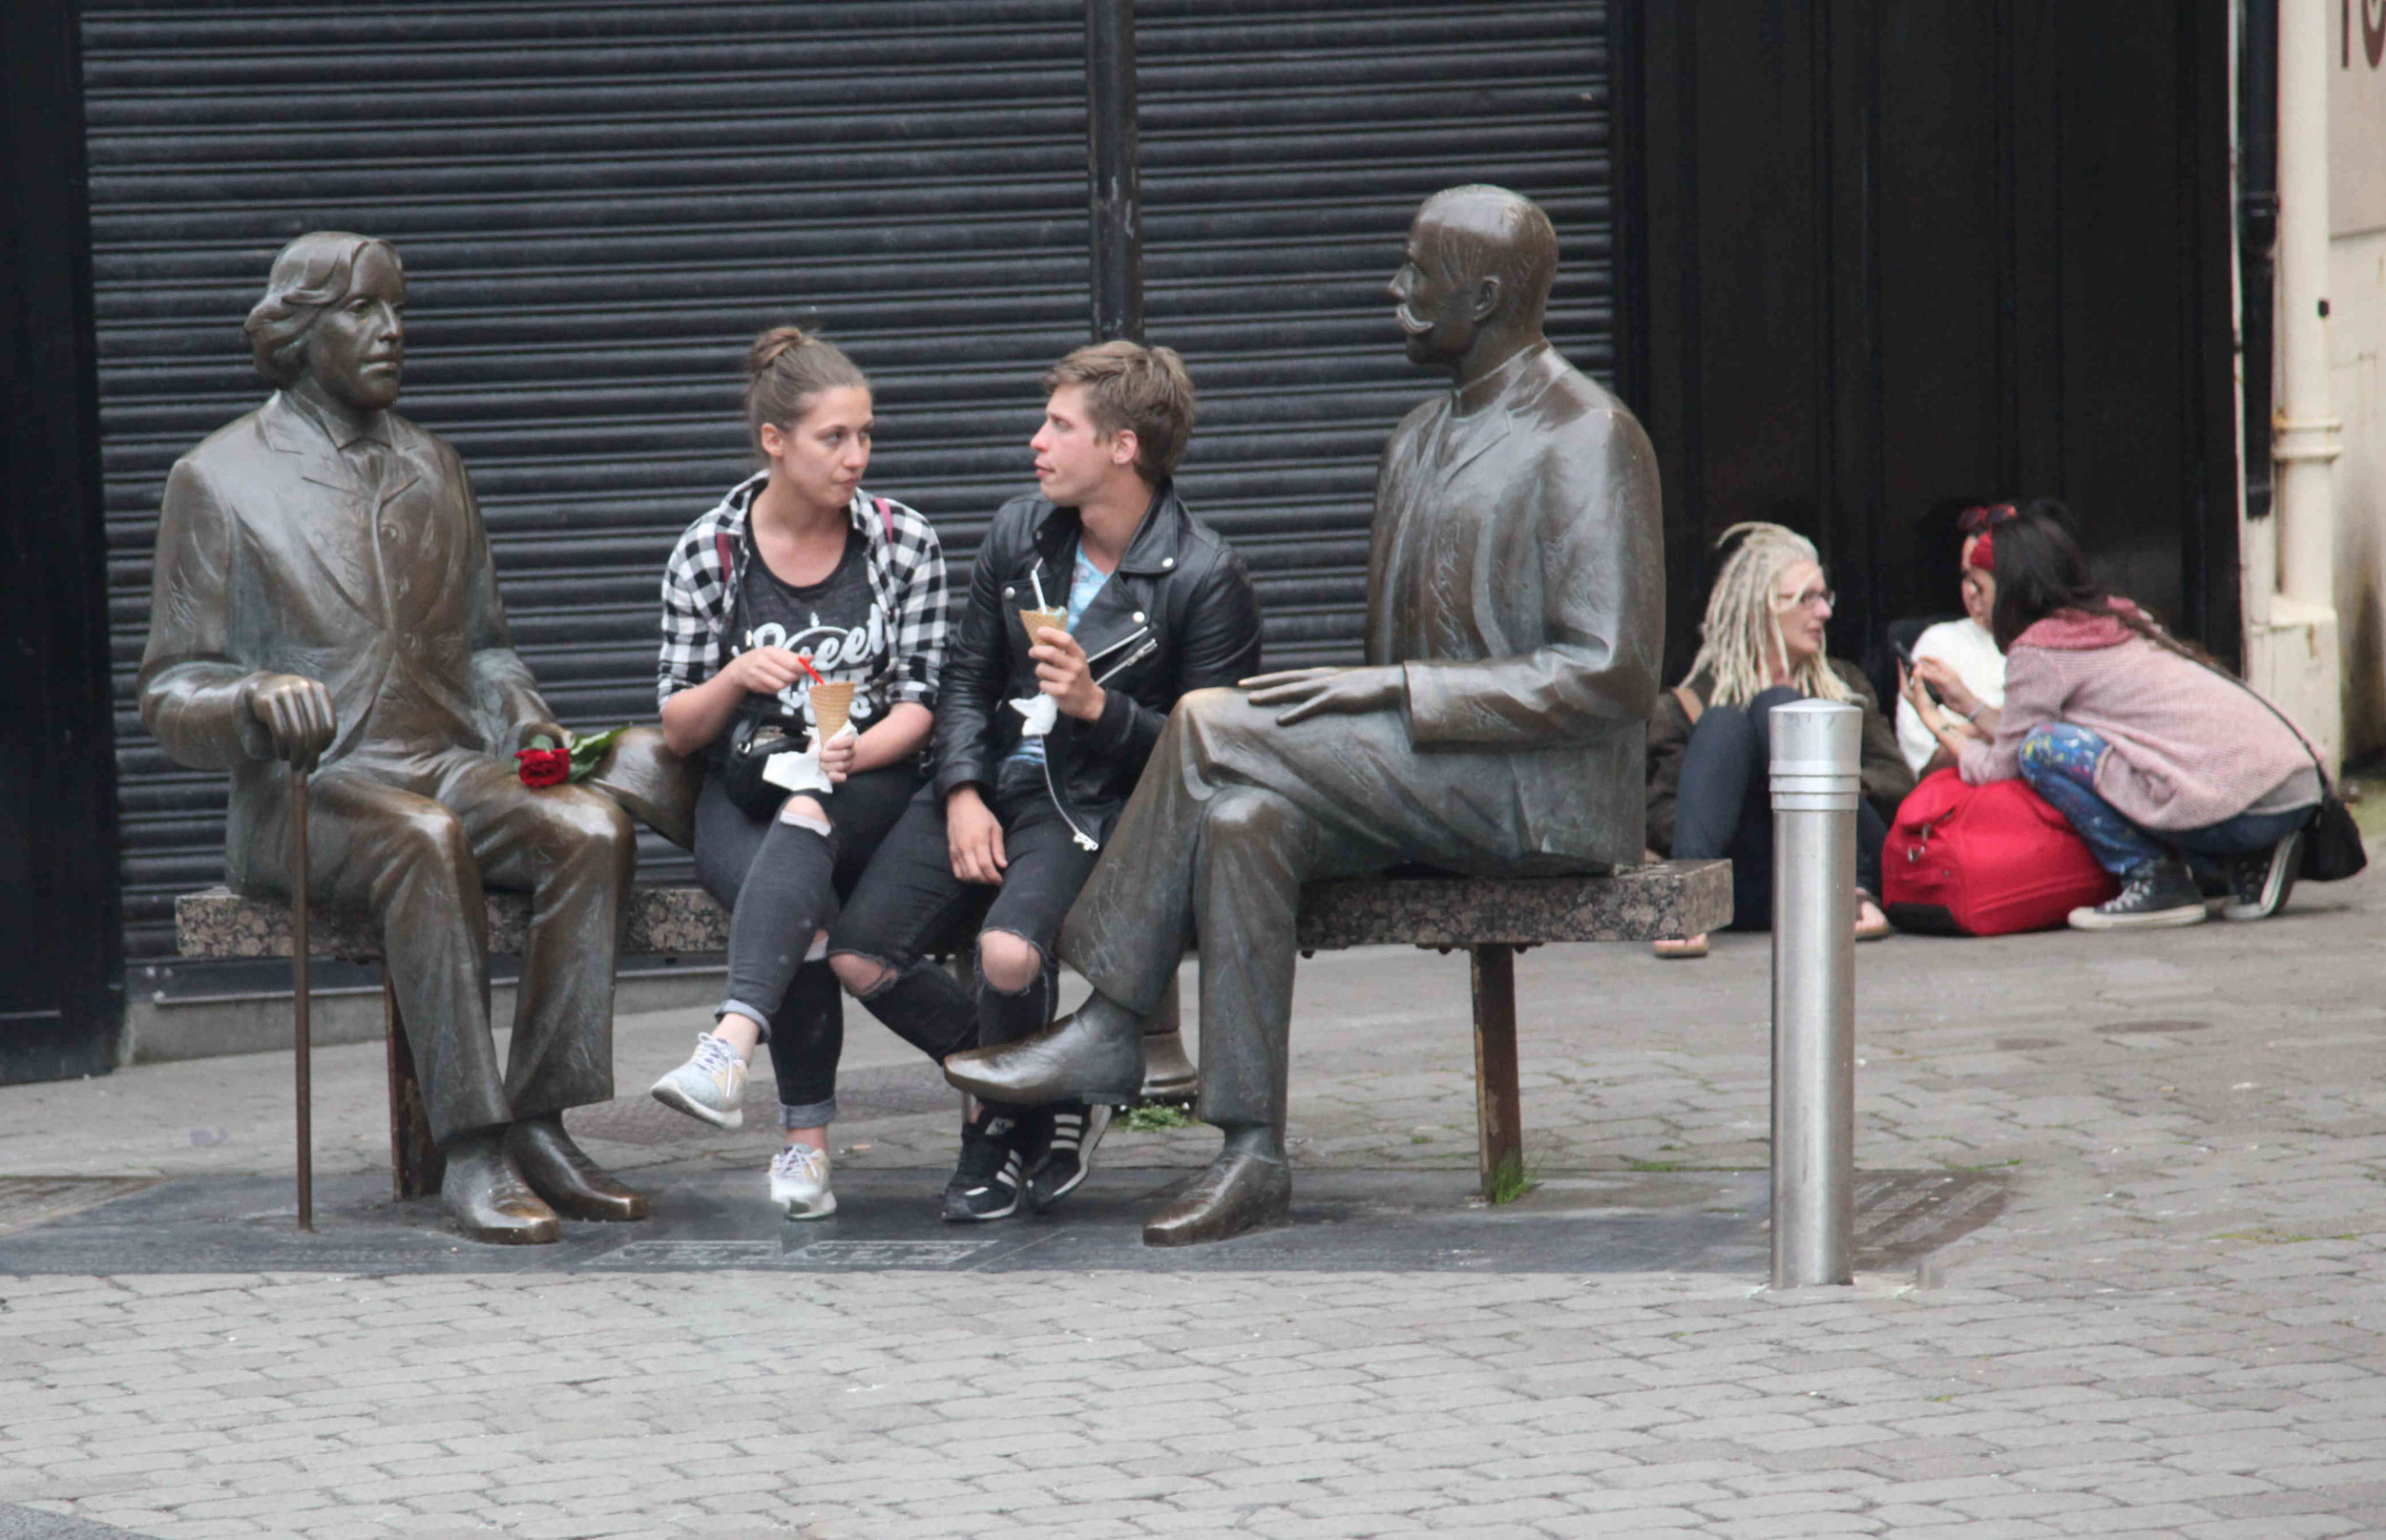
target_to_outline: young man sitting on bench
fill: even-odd
[[[1171,480],[1194,419],[1193,386],[1174,351],[1117,341],[1070,353],[1043,380],[1050,403],[1032,446],[1040,491],[1003,505],[975,558],[970,595],[948,657],[936,714],[936,776],[885,839],[830,934],[829,961],[843,982],[872,1013],[914,1042],[939,1039],[994,1048],[1044,1028],[1053,1010],[1054,942],[1180,696],[1230,682],[1257,669],[1261,634],[1256,601],[1243,560],[1181,503]],[[1114,1102],[1133,1099],[1141,1083],[1108,1098],[1057,1097],[1036,1112],[1002,1097],[986,1097],[964,1131],[960,1159],[943,1198],[946,1219],[981,1222],[1053,1204],[1082,1181]],[[976,932],[974,996],[929,958]]]

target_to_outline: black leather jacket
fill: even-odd
[[[1245,563],[1222,538],[1187,511],[1170,484],[1162,484],[1116,570],[1089,606],[1075,632],[1098,677],[1126,663],[1103,681],[1104,713],[1091,723],[1062,714],[1045,742],[1054,786],[1074,820],[1099,840],[1131,792],[1176,700],[1189,690],[1231,684],[1260,669],[1261,635],[1257,601]],[[1036,606],[1033,572],[1056,607],[1067,599],[1080,530],[1079,513],[1031,493],[1001,507],[975,558],[968,601],[950,647],[936,706],[936,782],[940,796],[968,783],[991,790],[1000,762],[1019,744],[1022,718],[1005,702],[1039,694],[1018,610]]]

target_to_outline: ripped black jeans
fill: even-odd
[[[732,914],[726,989],[715,1016],[731,1009],[765,1025],[785,1128],[822,1127],[834,1119],[836,1074],[842,1049],[842,993],[827,964],[802,961],[821,923],[835,913],[839,896],[851,891],[889,828],[898,822],[921,778],[910,760],[896,765],[859,773],[818,801],[829,816],[830,835],[743,811],[730,801],[717,775],[707,775],[696,806],[694,853],[699,880]]]
[[[1092,870],[1098,854],[1082,847],[1050,798],[1040,766],[1008,760],[987,802],[1002,823],[1007,863],[1000,886],[967,883],[952,874],[942,801],[932,783],[923,788],[884,841],[830,932],[829,953],[858,955],[895,969],[895,979],[861,999],[873,1015],[932,1058],[1015,1040],[1041,1029],[1050,1019],[1057,970],[1052,952],[1062,923]],[[1015,994],[994,989],[980,980],[973,992],[928,958],[970,947],[982,929],[1010,933],[1031,944],[1044,962],[1037,980]]]

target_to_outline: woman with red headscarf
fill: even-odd
[[[1964,537],[1958,566],[1963,616],[1935,624],[1922,631],[1910,649],[1914,670],[1930,684],[1946,709],[1971,721],[2004,703],[2005,658],[1991,631],[1996,586],[1992,539],[1985,533],[1990,519],[2012,505],[1967,510],[1957,526]],[[1899,750],[1918,777],[1955,765],[1955,758],[1925,726],[1910,701],[1901,697],[1896,703],[1895,727]]]

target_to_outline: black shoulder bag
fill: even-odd
[[[2290,718],[2250,685],[2216,668],[2211,671],[2238,686],[2267,708],[2294,736],[2310,757],[2323,791],[2316,814],[2307,828],[2298,871],[2300,881],[2326,883],[2351,879],[2365,868],[2367,860],[2362,836],[2349,809],[2336,791],[2313,746]]]

